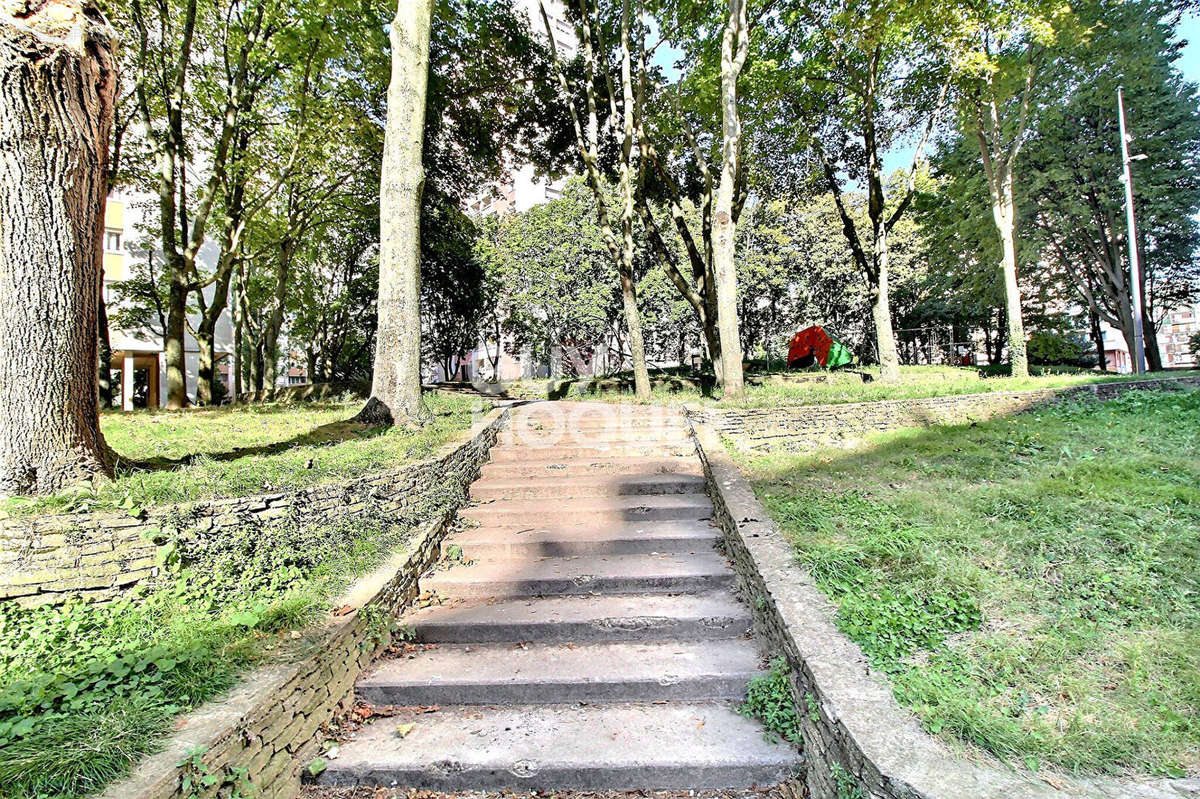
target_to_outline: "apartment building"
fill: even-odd
[[[1163,366],[1169,368],[1200,368],[1197,356],[1191,349],[1190,341],[1193,336],[1200,332],[1200,301],[1190,305],[1181,307],[1169,313],[1160,328],[1158,335],[1159,343],[1163,358]]]
[[[1190,351],[1190,338],[1200,331],[1200,301],[1171,310],[1160,325],[1157,338],[1163,367],[1172,369],[1200,368],[1196,356]],[[1133,360],[1122,332],[1105,321],[1101,321],[1101,327],[1108,370],[1120,373],[1131,373],[1133,369]]]
[[[115,286],[134,277],[140,265],[152,264],[156,275],[161,273],[163,262],[162,253],[144,220],[147,212],[154,208],[155,199],[148,195],[128,194],[118,191],[110,195],[106,202],[103,263],[104,273],[103,296],[111,318],[120,305]],[[115,394],[119,395],[118,404],[124,410],[161,407],[166,403],[166,369],[161,325],[153,324],[144,329],[126,330],[109,323],[109,336],[112,355],[110,365]],[[229,386],[229,370],[232,358],[232,323],[227,309],[217,323],[216,334],[217,368],[225,385]],[[198,362],[198,347],[193,337],[185,332],[185,370],[187,394],[195,400]],[[218,255],[217,246],[206,240],[198,256],[203,268],[212,268]],[[214,286],[205,289],[207,299],[212,300]]]

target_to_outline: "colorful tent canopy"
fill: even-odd
[[[788,356],[788,368],[804,368],[816,362],[825,368],[835,368],[849,364],[853,360],[850,351],[843,345],[834,339],[820,326],[814,325],[796,333],[790,341]]]

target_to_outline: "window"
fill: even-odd
[[[105,250],[118,252],[121,251],[122,237],[122,232],[118,230],[105,230]]]

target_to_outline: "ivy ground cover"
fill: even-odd
[[[929,730],[968,747],[976,746],[1019,767],[1097,774],[1200,776],[1200,416],[1200,391],[1132,392],[1107,402],[1080,401],[985,423],[882,435],[862,449],[787,456],[739,456],[764,505],[794,543],[798,559],[838,607],[838,624],[890,678],[897,698],[917,713]]]

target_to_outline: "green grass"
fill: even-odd
[[[886,385],[876,380],[878,369],[868,368],[832,373],[808,372],[762,374],[750,372],[745,396],[738,400],[722,400],[719,390],[708,396],[693,379],[665,375],[654,380],[650,404],[677,403],[718,404],[722,407],[759,408],[787,405],[831,404],[896,399],[905,399],[987,392],[1058,388],[1096,383],[1200,375],[1200,372],[1171,372],[1142,376],[1106,374],[1083,370],[1057,370],[1033,367],[1034,375],[1028,378],[986,377],[978,369],[942,366],[906,366],[901,368],[901,381]],[[548,390],[549,381],[518,381],[509,385],[509,394],[521,398],[547,398],[616,402],[636,402],[631,379],[606,378],[595,380],[559,380]],[[860,373],[872,378],[865,382]]]
[[[469,426],[478,401],[463,397],[429,393],[425,400],[433,415],[432,422],[420,431],[366,426],[349,420],[360,410],[362,402],[249,405],[169,411],[109,412],[102,415],[101,428],[110,447],[118,454],[117,478],[87,491],[75,490],[39,499],[15,498],[0,502],[0,511],[15,515],[124,507],[130,508],[295,489],[381,471],[425,457]]]
[[[976,746],[1017,765],[1095,774],[1200,775],[1200,397],[1200,392],[1132,392],[1107,402],[1081,401],[970,426],[878,435],[865,449],[786,456],[738,456],[769,512],[795,544],[799,559],[838,608],[838,626],[860,644],[876,668],[889,674],[897,698],[917,713],[930,731]]]
[[[327,523],[289,517],[277,526],[248,528],[216,540],[183,544],[178,567],[156,586],[142,588],[122,600],[102,605],[74,601],[62,606],[22,609],[11,603],[0,603],[0,797],[76,798],[91,794],[126,773],[139,758],[157,749],[170,731],[172,719],[230,687],[242,671],[261,662],[295,657],[318,642],[299,632],[321,614],[349,580],[377,565],[386,554],[402,544],[421,512],[408,519],[369,514]]]

